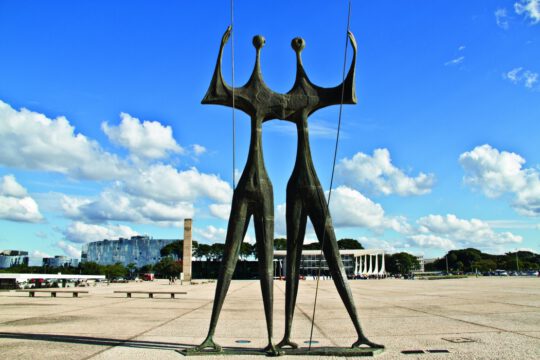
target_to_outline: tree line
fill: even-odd
[[[477,249],[469,248],[458,250],[451,250],[444,256],[438,259],[433,263],[425,265],[426,271],[446,271],[448,262],[448,271],[453,272],[473,272],[477,271],[482,272],[493,271],[497,269],[510,271],[540,270],[540,255],[529,251],[524,251],[510,252],[500,255],[495,255],[484,253]]]

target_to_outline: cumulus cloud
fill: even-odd
[[[213,204],[209,205],[210,214],[220,219],[227,220],[229,217],[231,208],[231,204],[227,203],[225,204]]]
[[[43,220],[43,216],[41,214],[37,203],[32,197],[28,196],[27,191],[23,186],[18,183],[13,175],[6,175],[1,178],[0,185],[0,219],[22,222],[38,222]]]
[[[117,239],[121,237],[126,238],[133,236],[138,235],[136,231],[125,225],[103,225],[89,224],[77,221],[70,224],[63,232],[65,239],[70,242],[77,243],[85,243],[107,239]]]
[[[126,168],[120,159],[113,155],[104,151],[97,143],[76,132],[65,117],[59,117],[55,119],[49,119],[45,115],[22,108],[19,112],[0,100],[0,164],[10,167],[28,169],[49,171],[64,174],[76,179],[107,180],[118,178],[126,173]]]
[[[213,243],[216,242],[223,243],[225,242],[226,234],[226,229],[222,228],[218,228],[214,226],[210,225],[205,228],[201,229],[202,228],[195,228],[194,231],[195,234],[208,241]]]
[[[398,232],[406,232],[406,223],[404,219],[387,217],[381,205],[376,203],[369,199],[359,192],[346,186],[341,186],[333,190],[330,206],[333,221],[336,227],[362,227],[377,231],[387,229],[391,229]]]
[[[526,87],[530,89],[538,82],[538,78],[539,74],[529,70],[525,70],[521,67],[517,67],[509,71],[503,75],[504,78],[515,84],[522,84]]]
[[[513,204],[514,208],[521,214],[529,216],[540,216],[540,173],[537,169],[531,168],[522,168],[525,163],[525,159],[518,154],[505,151],[500,151],[487,144],[475,147],[472,151],[466,152],[460,155],[459,161],[465,172],[464,182],[469,185],[482,191],[487,197],[494,198],[506,193],[514,195]]]
[[[105,223],[109,221],[125,221],[139,223],[154,223],[158,225],[173,226],[179,225],[182,219],[192,217],[194,213],[194,207],[193,203],[180,201],[160,202],[147,198],[139,196],[134,196],[123,191],[121,187],[114,187],[103,191],[96,199],[75,199],[65,196],[62,205],[64,209],[68,209],[63,213],[71,219],[89,222],[94,222]]]
[[[69,257],[77,259],[81,257],[81,250],[74,246],[70,244],[63,241],[58,241],[56,244],[57,247],[61,249],[64,253],[66,255]]]
[[[494,13],[495,18],[497,26],[498,26],[503,29],[507,30],[509,27],[509,23],[508,19],[507,10],[504,8],[498,8]]]
[[[126,113],[120,113],[121,121],[118,126],[110,126],[107,122],[103,122],[101,126],[110,141],[129,150],[131,154],[139,158],[152,159],[157,159],[167,157],[169,153],[182,153],[186,151],[178,145],[172,135],[172,128],[169,126],[164,126],[160,123],[156,121],[142,121]]]
[[[540,21],[540,0],[521,0],[514,4],[514,9],[517,14],[522,15],[531,20],[531,24],[538,24]]]
[[[169,165],[160,164],[156,164],[146,168],[140,169],[129,178],[124,179],[123,185],[125,192],[133,195],[146,197],[159,201],[193,201],[199,197],[207,197],[217,202],[223,203],[231,201],[232,195],[232,189],[228,183],[222,180],[217,175],[201,173],[195,167],[182,171],[180,171]]]
[[[415,177],[409,177],[403,171],[392,164],[389,150],[383,149],[375,149],[372,156],[360,152],[354,155],[351,159],[345,158],[341,160],[336,167],[339,178],[347,185],[354,188],[358,188],[372,193],[388,195],[395,194],[403,196],[416,195],[421,195],[429,193],[435,182],[435,175],[421,172]]]
[[[495,232],[487,222],[477,219],[461,219],[451,213],[445,216],[439,215],[428,215],[417,220],[417,227],[414,232],[407,238],[411,245],[449,250],[457,248],[472,247],[483,249],[495,248],[502,245],[517,244],[522,242],[522,237],[509,232]]]

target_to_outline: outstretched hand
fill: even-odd
[[[232,25],[229,25],[223,36],[221,41],[221,45],[224,46],[227,42],[229,38],[232,31]]]
[[[351,43],[351,45],[356,52],[357,46],[356,40],[352,32],[350,31],[348,31],[348,36]]]

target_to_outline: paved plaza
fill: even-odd
[[[149,283],[136,283],[103,285],[89,288],[90,293],[77,298],[62,293],[55,298],[40,293],[33,298],[21,292],[0,292],[0,356],[5,359],[183,359],[174,349],[184,348],[200,343],[205,337],[211,311],[215,282],[192,285],[169,285],[165,280]],[[492,277],[433,281],[421,280],[358,280],[350,282],[365,332],[372,341],[386,345],[386,352],[376,357],[382,359],[540,359],[540,278]],[[265,323],[259,281],[233,281],[221,315],[215,340],[223,346],[238,347],[264,347],[266,339]],[[355,340],[354,329],[331,281],[321,281],[314,333],[317,346],[350,346]],[[315,281],[301,281],[293,330],[293,340],[304,346],[309,337],[315,287]],[[276,344],[283,334],[285,282],[275,281],[274,330]],[[113,290],[173,290],[189,292],[172,300],[166,295],[156,295],[154,300],[137,293],[131,299]],[[408,350],[424,350],[422,354],[403,354]],[[283,356],[294,359],[313,359],[318,357]],[[203,356],[195,359],[205,358],[224,359],[218,356]],[[237,340],[250,340],[249,344],[240,344]],[[445,349],[448,353],[427,352]],[[245,355],[241,358],[265,358]]]

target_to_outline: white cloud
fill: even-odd
[[[333,190],[330,204],[330,208],[333,222],[336,227],[361,227],[376,231],[382,231],[385,229],[390,229],[398,232],[403,233],[408,231],[408,226],[404,218],[396,217],[387,217],[381,205],[372,201],[356,190],[343,186],[341,186]]]
[[[443,64],[446,66],[454,65],[458,65],[460,64],[464,61],[465,57],[463,56],[461,56],[456,58],[446,62],[446,63]]]
[[[139,158],[154,159],[164,158],[170,153],[183,153],[184,149],[178,145],[172,135],[172,128],[169,126],[164,126],[160,123],[156,121],[142,121],[126,113],[120,113],[121,123],[117,126],[109,126],[108,122],[103,122],[101,126],[103,131],[107,135],[111,142],[124,147],[129,150],[131,154]]]
[[[213,204],[209,205],[210,214],[220,219],[221,219],[227,220],[229,218],[231,207],[231,203],[226,203],[228,204]]]
[[[505,8],[498,8],[494,13],[494,14],[496,21],[497,26],[498,26],[503,29],[507,30],[509,27],[509,25],[507,11]]]
[[[220,179],[217,175],[201,173],[194,167],[184,171],[180,171],[169,165],[157,164],[144,169],[140,169],[130,177],[125,179],[123,183],[124,192],[137,196],[142,196],[159,201],[193,201],[199,197],[207,197],[213,200],[221,203],[230,202],[232,197],[232,190],[229,184]]]
[[[134,196],[130,194],[123,192],[121,188],[117,187],[104,190],[96,199],[72,199],[65,197],[63,201],[63,207],[69,209],[63,213],[72,219],[90,222],[125,221],[140,223],[154,223],[158,225],[171,226],[178,226],[183,218],[193,218],[194,210],[193,203],[180,201],[160,202],[143,197]]]
[[[503,151],[501,152],[487,144],[480,146],[478,146],[471,151],[461,154],[459,160],[465,172],[464,182],[469,185],[480,190],[487,196],[491,198],[497,197],[505,193],[509,193],[514,195],[513,207],[521,214],[529,216],[540,216],[540,173],[537,169],[531,168],[522,168],[525,161],[519,154]]]
[[[63,233],[66,240],[76,243],[85,243],[107,239],[117,239],[121,237],[126,238],[137,235],[139,234],[129,227],[124,225],[107,225],[103,226],[94,224],[89,224],[77,221],[72,223],[71,223]]]
[[[540,22],[540,0],[522,0],[514,4],[514,9],[517,14],[522,15],[531,20],[531,24],[536,24]]]
[[[194,233],[198,236],[199,236],[208,241],[214,243],[216,242],[223,243],[225,242],[226,234],[226,229],[222,228],[218,228],[214,226],[210,225],[203,229],[197,228],[194,229]]]
[[[532,88],[538,82],[538,78],[539,74],[529,70],[525,70],[521,67],[517,67],[509,71],[502,76],[515,84],[523,84],[526,88]]]
[[[81,256],[81,250],[72,245],[67,243],[63,241],[58,241],[56,244],[57,247],[61,249],[64,253],[66,255],[69,257],[79,259]]]
[[[18,183],[13,175],[4,175],[0,182],[0,219],[22,222],[38,222],[43,220],[43,217],[40,212],[38,205],[32,197],[28,196],[26,189]]]
[[[411,244],[416,246],[438,248],[447,250],[451,249],[469,247],[474,247],[482,249],[492,249],[504,245],[522,243],[522,237],[509,232],[495,232],[487,222],[477,219],[461,219],[451,213],[445,216],[439,215],[428,215],[417,220],[417,227],[414,233],[407,238]]]
[[[415,177],[409,177],[403,171],[392,164],[389,151],[384,148],[374,150],[373,155],[370,156],[360,152],[354,155],[351,159],[345,158],[339,161],[336,170],[339,177],[346,185],[373,193],[378,193],[386,195],[395,194],[403,196],[416,195],[421,195],[429,193],[434,184],[435,178],[434,174],[429,174],[421,173]]]
[[[193,146],[192,144],[192,149],[195,155],[198,156],[203,154],[208,150],[203,146],[198,144],[194,144]]]
[[[430,234],[416,234],[408,237],[408,238],[412,244],[424,248],[434,248],[438,249],[451,250],[456,248],[456,246],[452,240],[442,237]]]
[[[67,175],[73,178],[94,180],[113,179],[125,174],[125,166],[116,156],[106,152],[94,141],[87,139],[83,134],[76,134],[74,129],[65,117],[59,117],[55,119],[49,119],[45,115],[24,109],[18,111],[0,100],[0,163],[8,167],[39,170],[55,172]]]
[[[459,45],[458,51],[462,51],[465,50],[466,46],[462,45],[460,47]]]

